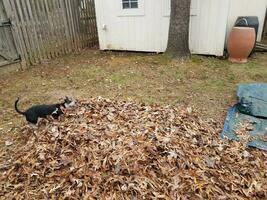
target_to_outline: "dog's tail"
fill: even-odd
[[[17,106],[19,99],[18,97],[17,100],[15,102],[15,110],[20,114],[25,115],[25,112],[20,111],[17,107]]]

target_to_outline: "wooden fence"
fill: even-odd
[[[92,46],[98,44],[98,38],[96,24],[96,20],[94,4],[94,0],[3,0],[4,5],[7,15],[11,20],[12,26],[12,30],[16,46],[17,47],[22,59],[25,60],[27,65],[35,64],[47,59],[50,59],[69,52],[78,51],[86,47]]]
[[[16,48],[12,34],[10,21],[9,20],[7,17],[2,1],[0,1],[0,66],[6,65],[7,64],[17,62],[15,61],[19,60],[19,56],[17,51]]]

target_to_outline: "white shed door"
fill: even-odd
[[[223,55],[226,35],[227,21],[229,9],[229,0],[191,0],[191,9],[189,39],[189,47],[192,54],[203,54],[221,56]]]
[[[165,52],[167,45],[170,16],[170,0],[95,0],[96,8],[97,22],[99,38],[100,49],[140,51],[157,52]]]

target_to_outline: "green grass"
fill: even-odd
[[[123,73],[123,74],[119,72],[117,73],[112,74],[110,77],[109,77],[112,82],[116,83],[121,85],[126,83],[127,81],[128,80],[132,78],[132,77],[127,74]]]

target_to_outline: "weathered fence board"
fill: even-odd
[[[12,22],[12,29],[15,36],[15,43],[23,60],[29,65],[35,64],[47,59],[51,59],[60,55],[75,51],[79,51],[83,48],[92,46],[97,44],[98,42],[95,11],[94,4],[94,0],[2,0],[8,17]]]
[[[15,61],[19,59],[19,57],[18,53],[16,49],[15,41],[14,41],[11,29],[11,25],[10,21],[7,17],[7,15],[2,1],[0,1],[0,66],[5,65],[9,63],[13,63]]]

